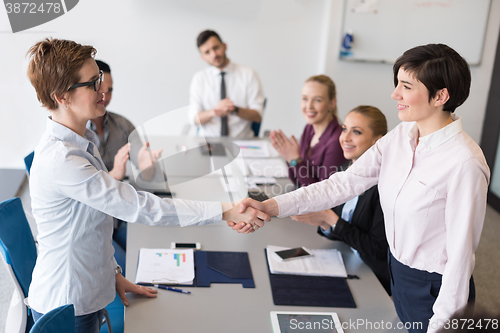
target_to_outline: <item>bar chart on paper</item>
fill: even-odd
[[[194,269],[194,254],[192,249],[179,250],[169,249],[153,249],[141,248],[139,255],[139,261],[136,278],[136,283],[143,284],[170,284],[175,285],[179,284],[188,285],[192,285],[195,276]]]
[[[186,255],[185,253],[181,254],[176,253],[175,255],[174,253],[174,259],[176,262],[177,267],[179,267],[181,266],[181,262],[184,263],[186,262]]]

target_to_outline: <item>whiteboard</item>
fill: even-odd
[[[342,36],[343,41],[346,32],[351,32],[353,40],[350,49],[341,48],[340,59],[385,62],[393,63],[404,51],[416,46],[432,43],[443,43],[453,48],[467,60],[470,65],[478,65],[481,59],[490,5],[490,0],[349,0],[345,0]]]

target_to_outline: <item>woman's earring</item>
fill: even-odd
[[[70,104],[66,104],[65,107],[65,109],[68,109],[69,105]]]

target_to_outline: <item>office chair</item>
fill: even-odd
[[[20,198],[16,197],[0,203],[0,251],[3,255],[7,271],[12,277],[15,287],[10,306],[8,312],[5,332],[10,333],[28,333],[33,326],[33,319],[30,311],[24,303],[24,299],[28,296],[29,287],[31,282],[32,274],[36,261],[37,253],[34,239],[23,209]],[[102,326],[101,332],[118,333],[123,333],[124,321],[124,307],[117,294],[115,300],[106,307],[107,310],[110,314],[107,321],[111,324],[114,330],[108,330],[107,324]]]
[[[252,131],[254,132],[254,136],[257,137],[259,136],[260,129],[262,121],[261,119],[261,122],[252,122],[251,127]],[[267,103],[267,98],[265,98],[263,105],[263,114]],[[262,114],[262,116],[263,119],[263,115]]]
[[[0,250],[5,260],[5,264],[8,272],[14,281],[15,289],[7,315],[6,332],[17,332],[22,333],[29,332],[33,325],[33,321],[31,313],[23,301],[27,297],[33,271],[37,257],[37,252],[34,239],[23,209],[20,199],[16,197],[0,203]]]
[[[57,308],[50,311],[45,314],[35,323],[29,333],[52,333],[57,332],[72,333],[76,332],[75,326],[75,322],[74,307],[71,303]]]
[[[116,292],[115,297],[112,303],[105,307],[104,319],[103,322],[106,323],[101,326],[100,333],[124,333],[124,306],[120,298]]]
[[[24,158],[24,161],[26,169],[28,173],[29,176],[30,172],[30,171],[32,164],[34,156],[34,151],[33,151]]]

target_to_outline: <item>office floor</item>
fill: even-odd
[[[498,313],[500,310],[500,266],[496,264],[500,253],[500,243],[498,239],[500,236],[500,214],[489,206],[487,208],[484,227],[480,243],[476,253],[476,266],[474,272],[474,276],[476,287],[476,309],[485,309],[490,312]],[[0,265],[0,333],[4,333],[7,313],[14,286],[2,262]],[[31,216],[28,216],[29,223],[33,226],[33,220]],[[29,205],[29,200],[22,200],[26,210],[26,201]],[[4,260],[1,255],[0,260]],[[32,233],[36,234],[36,230]]]

